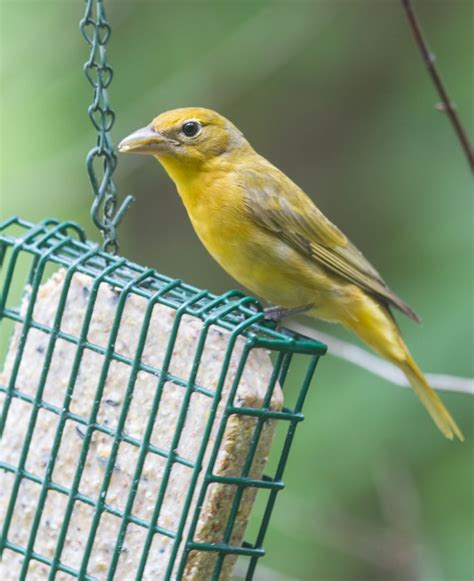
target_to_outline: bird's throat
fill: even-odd
[[[194,163],[191,161],[184,161],[171,156],[157,156],[157,158],[169,176],[175,184],[179,194],[189,212],[196,203],[198,196],[199,185],[202,179],[202,164]]]

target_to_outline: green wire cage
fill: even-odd
[[[37,578],[54,579],[61,573],[81,579],[172,579],[220,579],[227,559],[232,566],[231,555],[249,558],[245,579],[252,579],[258,558],[264,554],[262,546],[277,492],[283,488],[282,478],[296,426],[303,419],[302,408],[316,365],[325,348],[321,344],[286,331],[277,331],[263,321],[264,315],[256,300],[233,291],[217,297],[107,253],[85,239],[80,227],[50,220],[34,225],[13,217],[1,225],[2,299],[0,306],[3,326],[14,321],[16,328],[0,387],[2,398],[2,428],[14,432],[15,463],[1,462],[6,500],[2,534],[2,551],[14,553],[20,579],[27,579],[33,562],[40,566]],[[251,490],[250,503],[257,489],[268,493],[254,543],[231,544],[237,522],[240,533],[248,518],[247,508],[239,524],[245,493]],[[148,456],[163,459],[160,483],[150,503],[152,510],[145,519],[133,511]],[[286,425],[273,475],[261,475],[262,458],[255,462],[267,426],[273,432],[275,421]],[[178,411],[165,425],[170,432],[167,448],[153,444],[152,436],[166,388],[180,394]],[[160,525],[160,517],[172,479],[173,466],[180,466],[185,483],[173,529]],[[166,342],[159,368],[149,364],[146,344],[155,325],[164,325],[162,312],[155,316],[156,307],[170,309],[171,315],[166,331]],[[79,504],[91,509],[90,529],[79,531],[81,554],[75,554],[76,568],[63,559]],[[152,379],[153,387],[140,413],[143,428],[138,438],[127,428],[127,415],[131,413],[141,373]],[[97,561],[90,572],[91,558],[104,514],[117,522],[109,541],[105,573],[100,576]],[[121,447],[134,448],[134,465],[128,467],[126,496],[113,503],[107,498],[116,473],[126,471],[117,464]],[[192,400],[196,395],[208,401],[199,434],[192,456],[180,442],[189,436],[187,417],[198,404]],[[135,554],[133,576],[116,575],[127,544],[127,530],[142,529],[140,554]],[[72,424],[77,434],[69,484],[59,483],[55,477],[63,439],[74,437]],[[221,446],[230,422],[237,417],[236,428],[245,434],[238,443],[244,451],[231,450],[227,458],[233,467],[216,470]],[[187,353],[187,377],[179,376],[173,369],[173,359],[180,357],[185,341],[179,339],[180,329],[192,319],[199,322],[192,337],[193,355]],[[133,356],[126,356],[119,340],[121,326],[127,325],[127,305],[135,298],[143,317],[132,324],[139,329],[134,342],[129,322],[127,330]],[[296,357],[299,375],[305,365],[304,378],[293,406],[282,405],[274,393],[296,377],[290,370]],[[261,373],[270,351],[272,358],[271,372],[263,373],[266,383],[258,401],[239,396],[243,379],[256,383],[255,373]],[[224,490],[209,517],[212,526],[195,538],[211,486]],[[159,574],[147,574],[147,562],[153,550],[154,536],[167,540]],[[98,325],[94,313],[104,314],[104,300],[112,304],[112,316],[104,323],[108,341],[95,343],[91,338]],[[84,475],[95,461],[102,479],[93,496],[82,492]],[[98,376],[86,378],[95,385],[85,390],[81,365],[90,353],[98,357]],[[127,369],[128,373],[114,375],[129,378],[112,397],[109,386],[115,364]],[[200,369],[213,363],[213,386],[200,383]],[[26,289],[21,308],[9,299],[12,288],[20,286]],[[96,433],[109,442],[107,453],[101,457],[92,436]],[[73,335],[64,322],[71,314],[80,318],[80,331]],[[45,448],[40,434],[48,439],[47,454],[41,453],[38,462],[29,458],[36,447]],[[16,516],[30,510],[29,518],[19,520],[29,529],[13,532]],[[52,542],[44,553],[35,547],[45,535],[51,535]],[[78,399],[86,398],[90,413],[77,413]],[[47,277],[56,271],[56,293]],[[69,370],[60,389],[57,374]],[[115,423],[102,410],[107,407],[115,412]],[[225,503],[224,521],[215,513]],[[194,578],[188,563],[198,563]],[[47,511],[48,495],[57,497]],[[209,554],[200,562],[196,554],[200,552]],[[254,352],[264,357],[251,363]],[[46,416],[55,426],[48,431]],[[220,352],[217,362],[213,361],[216,347]],[[25,285],[16,279],[26,274]],[[61,355],[66,343],[71,349]],[[82,306],[74,301],[79,293]],[[47,378],[54,375],[51,387]],[[45,323],[43,313],[50,312]],[[206,346],[213,341],[210,353]]]
[[[89,114],[98,132],[97,146],[87,156],[87,166],[95,197],[91,216],[104,235],[103,248],[88,240],[78,224],[47,219],[35,225],[15,216],[0,223],[0,321],[6,356],[0,374],[0,404],[2,444],[0,451],[0,529],[1,579],[161,580],[182,579],[199,581],[231,579],[237,558],[240,578],[253,579],[258,559],[264,554],[263,544],[297,425],[303,420],[302,407],[319,358],[326,346],[267,322],[259,301],[234,290],[217,297],[117,256],[116,228],[131,200],[129,196],[118,210],[112,175],[117,163],[109,134],[114,118],[106,95],[113,73],[105,59],[105,46],[110,34],[102,0],[86,0],[86,14],[80,27],[91,49],[84,70],[95,91]]]

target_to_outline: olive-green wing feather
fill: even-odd
[[[281,172],[269,164],[265,164],[264,171],[248,169],[240,176],[241,185],[244,192],[247,209],[259,224],[311,259],[323,265],[331,271],[362,288],[388,304],[395,306],[415,321],[421,321],[416,313],[389,289],[378,272],[336,226],[329,221],[302,190]]]

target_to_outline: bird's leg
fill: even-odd
[[[277,306],[273,306],[265,309],[265,319],[277,322],[288,316],[303,313],[313,308],[314,304],[309,304],[296,307],[288,308]]]

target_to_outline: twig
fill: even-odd
[[[290,322],[288,327],[300,333],[321,341],[327,345],[329,354],[349,362],[374,374],[381,377],[394,384],[404,387],[411,387],[403,373],[396,367],[392,364],[376,356],[357,346],[324,333],[307,326],[301,324]],[[474,379],[442,374],[427,373],[426,377],[430,384],[435,389],[463,393],[474,395]]]
[[[438,109],[446,112],[467,158],[471,171],[474,171],[474,151],[472,147],[468,136],[458,116],[455,106],[449,97],[447,90],[435,65],[436,58],[429,48],[425,39],[418,19],[413,6],[412,0],[401,0],[403,6],[407,16],[410,26],[421,54],[432,80],[441,99]]]

